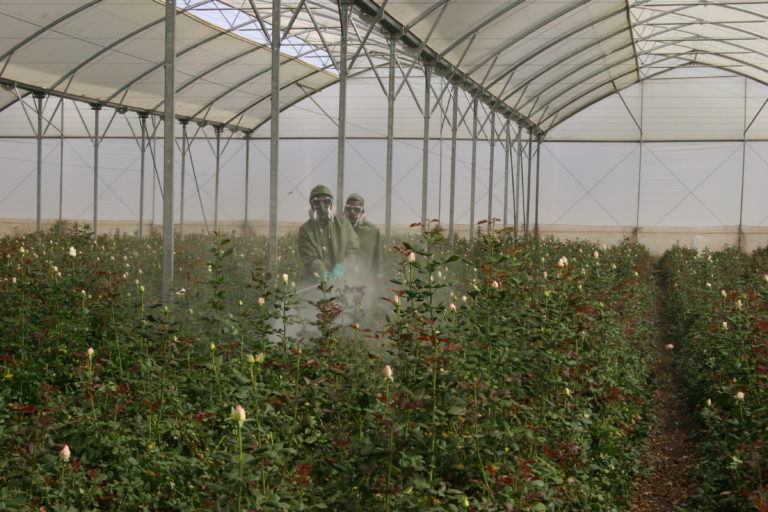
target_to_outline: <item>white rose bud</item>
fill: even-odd
[[[63,462],[67,462],[70,460],[71,452],[69,447],[68,444],[64,444],[59,453],[59,457]]]
[[[384,378],[389,380],[393,380],[393,371],[390,365],[385,365],[382,371]]]

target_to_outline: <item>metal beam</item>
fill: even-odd
[[[491,109],[491,136],[489,141],[490,145],[489,166],[488,195],[488,215],[487,220],[488,224],[487,228],[489,233],[492,231],[493,219],[492,213],[493,203],[493,191],[494,169],[495,147],[495,141],[496,137],[495,130],[495,121],[496,111]]]
[[[184,240],[184,218],[185,196],[185,188],[186,166],[188,143],[188,134],[187,130],[188,120],[182,119],[180,123],[182,127],[181,162],[180,193],[180,203],[179,226],[179,230],[178,235],[180,240]]]
[[[510,141],[509,132],[509,119],[507,119],[505,123],[505,134],[504,153],[505,157],[504,170],[504,189],[503,208],[502,225],[503,229],[507,229],[508,213],[509,183],[509,181],[511,171],[510,166],[510,151],[509,145]],[[514,193],[514,184],[513,186],[513,195]]]
[[[99,127],[99,113],[101,109],[101,104],[92,104],[91,106],[94,111],[94,124],[93,147],[94,152],[93,157],[93,227],[92,225],[94,238],[98,233],[97,225],[98,217],[98,180],[99,158],[99,146],[100,142]]]
[[[527,185],[527,192],[525,200],[526,207],[525,212],[525,231],[526,239],[530,234],[530,210],[531,188],[532,162],[533,140],[533,134],[529,131],[528,150],[528,162]]]
[[[422,163],[422,181],[421,218],[421,232],[424,233],[426,229],[427,219],[428,185],[429,165],[430,123],[431,111],[430,107],[431,95],[431,89],[432,67],[431,63],[424,61],[425,96],[424,100],[423,121]]]
[[[472,139],[471,162],[470,193],[470,231],[469,229],[470,244],[474,244],[475,224],[475,215],[476,181],[477,159],[478,116],[478,99],[475,97],[472,102],[473,118]]]
[[[336,191],[337,201],[344,201],[344,186],[346,135],[346,117],[347,95],[348,65],[348,28],[349,18],[351,11],[351,6],[349,2],[345,0],[339,0],[339,12],[341,27],[339,66],[339,102],[337,156],[337,184]]]
[[[163,206],[163,254],[162,277],[162,300],[164,305],[169,305],[174,297],[173,283],[174,241],[173,206],[174,192],[173,182],[174,178],[175,126],[175,100],[174,96],[175,86],[175,43],[176,37],[175,30],[176,0],[166,0],[165,35],[164,125],[164,153]]]
[[[393,164],[394,124],[394,111],[396,90],[395,89],[395,67],[397,38],[395,34],[389,34],[389,66],[387,99],[388,109],[387,139],[386,156],[386,187],[385,218],[385,246],[389,246],[392,242],[391,235],[392,209]]]
[[[270,130],[270,201],[269,234],[269,250],[268,265],[273,274],[277,272],[278,241],[277,237],[278,195],[279,151],[279,124],[280,102],[280,49],[281,45],[280,30],[280,16],[281,0],[272,0],[272,28],[271,32],[272,48],[271,93],[270,97],[271,105]]]
[[[743,211],[744,197],[745,179],[746,157],[746,132],[747,110],[747,89],[748,85],[746,77],[744,77],[744,95],[743,118],[743,126],[745,126],[742,144],[742,157],[741,180],[739,215],[739,222],[737,244],[739,249],[743,250],[745,249],[742,244],[743,240],[743,235],[742,231],[743,227]]]
[[[147,132],[146,125],[146,120],[149,115],[145,112],[140,112],[139,115],[140,130],[141,134],[140,139],[140,192],[139,203],[139,236],[141,239],[144,235],[144,216],[145,208],[144,204],[145,192],[145,160],[147,144],[146,139]]]
[[[215,181],[214,204],[214,219],[213,226],[214,232],[218,231],[218,215],[219,191],[221,159],[221,133],[223,129],[222,127],[217,125],[218,126],[214,126],[215,140]]]
[[[540,160],[541,142],[541,138],[537,138],[537,142],[536,165],[536,186],[535,191],[536,195],[535,216],[534,231],[534,235],[536,239],[540,239],[539,220],[540,190]]]
[[[249,219],[249,193],[250,183],[249,185],[250,177],[250,160],[251,132],[245,132],[245,167],[244,200],[244,230],[243,237],[247,240],[250,234]]]
[[[448,238],[449,246],[453,248],[455,235],[455,200],[456,178],[457,152],[458,111],[459,87],[457,83],[453,83],[453,95],[451,147],[450,191],[449,198],[449,229]]]
[[[63,192],[64,170],[64,110],[65,106],[63,100],[60,98],[61,108],[60,116],[61,114],[60,143],[60,163],[59,199],[59,203],[58,218],[60,224],[62,220],[63,210]]]
[[[42,197],[42,155],[43,133],[43,106],[44,94],[36,93],[34,97],[36,101],[37,119],[36,140],[37,138],[36,151],[37,174],[36,185],[36,232],[38,236],[38,242],[40,239],[40,235],[42,230],[41,221]]]

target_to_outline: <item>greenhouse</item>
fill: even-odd
[[[768,4],[760,0],[271,0],[0,0],[0,257],[0,446],[0,510],[160,510],[605,511],[768,511],[768,103]]]

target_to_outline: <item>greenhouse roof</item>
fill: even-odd
[[[761,1],[719,2],[691,0],[516,0],[345,0],[306,0],[281,1],[280,109],[285,109],[339,82],[342,33],[350,38],[350,77],[364,76],[384,87],[391,32],[398,39],[397,62],[401,83],[421,77],[424,61],[435,67],[435,72],[504,116],[542,135],[586,108],[641,81],[675,69],[704,65],[740,75],[764,84],[768,81],[768,4]],[[100,104],[153,113],[163,112],[163,60],[164,4],[161,0],[7,0],[0,5],[0,80],[7,88],[0,92],[0,110],[32,90]],[[258,0],[178,0],[176,29],[176,115],[180,118],[252,131],[269,122],[270,106],[272,1]],[[343,32],[339,9],[353,3],[347,32]]]

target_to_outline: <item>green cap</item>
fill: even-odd
[[[311,190],[310,195],[310,200],[316,196],[321,195],[327,195],[333,197],[331,190],[326,186],[321,184],[316,186]]]
[[[351,201],[357,201],[362,205],[360,206],[364,206],[364,201],[363,197],[359,194],[355,193],[349,195],[347,199],[345,204],[347,204]]]

